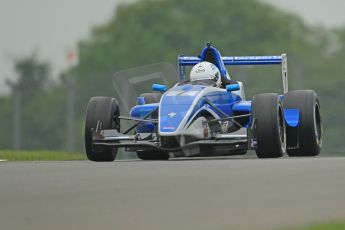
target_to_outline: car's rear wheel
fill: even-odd
[[[254,125],[253,131],[256,142],[256,153],[259,158],[273,158],[282,157],[286,151],[286,146],[285,125],[282,106],[281,101],[278,95],[274,93],[266,93],[264,94],[258,94],[253,97],[252,106],[252,113]]]
[[[291,91],[284,95],[283,105],[285,109],[298,109],[300,117],[299,123],[297,127],[291,127],[287,126],[287,136],[288,142],[287,152],[289,156],[315,156],[319,154],[322,146],[322,121],[320,111],[320,104],[316,93],[312,90],[297,90],[295,91]]]
[[[100,162],[109,161],[114,161],[117,153],[117,148],[115,148],[104,146],[99,146],[95,148],[93,145],[93,139],[92,141],[93,134],[92,130],[96,130],[97,124],[99,122],[101,122],[102,129],[115,129],[120,130],[120,123],[118,117],[120,113],[118,104],[115,98],[105,97],[92,97],[89,101],[87,107],[86,113],[85,132],[85,146],[87,158],[92,161]]]

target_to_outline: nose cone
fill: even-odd
[[[197,96],[204,87],[202,86],[185,85],[183,86],[179,86],[172,89],[167,92],[163,97],[161,101],[160,109],[159,114],[160,112],[159,121],[159,130],[161,134],[167,133],[171,133],[176,132],[178,128],[182,125],[182,126],[188,121],[188,117],[190,113],[191,107]]]

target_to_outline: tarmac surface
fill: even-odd
[[[191,159],[163,161],[120,161],[109,163],[97,163],[85,161],[65,162],[22,162],[16,163],[0,162],[0,230],[60,230],[71,229],[94,230],[159,230],[210,230],[218,230],[234,229],[238,230],[255,229],[277,229],[323,221],[345,219],[345,158],[338,157],[262,159],[250,158],[236,158]]]

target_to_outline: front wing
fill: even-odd
[[[230,151],[234,150],[235,151],[248,150],[249,147],[248,144],[249,143],[247,134],[221,134],[217,135],[214,139],[200,140],[188,143],[185,144],[179,147],[171,148],[162,147],[160,144],[159,138],[156,134],[152,133],[142,133],[134,135],[125,135],[120,133],[116,130],[97,130],[93,132],[93,145],[96,152],[98,147],[103,146],[115,147],[114,148],[120,147],[124,147],[128,150],[134,151],[137,149],[142,149],[155,150],[169,152],[175,152],[182,151],[193,148],[202,148],[207,146],[211,146],[216,148],[220,148],[225,147]]]

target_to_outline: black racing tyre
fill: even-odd
[[[256,153],[259,158],[275,158],[282,157],[286,151],[286,146],[285,125],[281,100],[277,94],[273,93],[267,93],[263,94],[254,95],[252,103],[252,114],[254,125],[254,136],[256,140]]]
[[[92,137],[92,129],[95,130],[97,126],[98,121],[102,121],[102,129],[115,129],[120,130],[120,123],[118,118],[119,114],[119,107],[117,102],[115,98],[105,97],[93,97],[89,100],[86,111],[85,134],[85,145],[87,158],[92,161],[101,162],[114,161],[117,153],[117,148],[107,147],[97,147],[96,150],[93,146]]]
[[[287,154],[290,156],[315,156],[319,155],[322,145],[322,122],[320,110],[320,105],[317,94],[312,90],[298,90],[294,91],[291,91],[284,95],[283,105],[284,109],[295,108],[299,109],[300,113],[300,118],[299,125],[295,128],[287,126],[287,137],[288,141]],[[294,146],[289,146],[289,143],[295,143]]]
[[[142,160],[168,160],[169,158],[169,154],[168,152],[150,151],[139,150],[138,152],[137,150],[137,157]]]
[[[143,97],[144,98],[145,104],[158,103],[159,103],[162,95],[161,93],[144,93],[139,96],[139,97]]]

